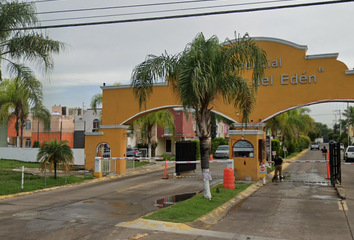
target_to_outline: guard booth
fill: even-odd
[[[260,166],[266,162],[266,149],[265,132],[263,131],[264,123],[259,123],[255,124],[251,123],[247,128],[243,125],[239,124],[235,124],[237,130],[229,130],[229,135],[230,157],[234,160],[234,164],[235,178],[239,180],[248,180],[256,181],[260,180]]]

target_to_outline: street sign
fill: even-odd
[[[212,173],[210,172],[205,172],[203,175],[204,181],[211,181],[212,179]]]
[[[260,173],[259,171],[260,175],[259,176],[260,178],[264,178],[266,174],[266,167],[262,165],[262,167],[261,165],[259,169]]]

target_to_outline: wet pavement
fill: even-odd
[[[252,239],[256,240],[295,239],[353,239],[352,232],[354,221],[354,182],[346,182],[347,186],[343,183],[343,188],[348,189],[348,198],[344,201],[339,198],[334,188],[327,185],[326,172],[326,165],[322,163],[289,164],[284,171],[285,181],[277,183],[268,182],[263,188],[262,183],[258,183],[248,190],[238,196],[229,206],[219,209],[212,214],[205,216],[194,223],[182,224],[142,220],[142,216],[158,209],[155,205],[156,200],[175,195],[200,191],[202,187],[201,174],[200,170],[165,180],[163,176],[164,164],[158,163],[153,166],[131,170],[124,176],[114,176],[110,179],[104,181],[100,180],[88,184],[28,195],[0,201],[0,239],[104,239],[108,240],[139,239],[149,240],[154,239],[196,239],[200,240],[215,239]],[[222,181],[222,176],[225,165],[216,166],[210,165],[213,176],[213,184]],[[321,158],[321,152],[312,150],[300,157],[301,160],[313,160]],[[354,169],[345,167],[343,181],[354,173]],[[173,176],[174,167],[168,167],[168,175]]]

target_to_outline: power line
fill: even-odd
[[[215,6],[200,7],[186,8],[175,9],[165,10],[159,10],[146,12],[128,13],[117,14],[103,15],[90,16],[82,17],[77,17],[67,18],[55,19],[43,20],[40,22],[60,21],[74,20],[83,19],[102,18],[105,17],[122,16],[131,15],[138,15],[145,14],[158,13],[169,12],[182,11],[195,10],[208,9],[213,8],[213,9],[217,8],[226,7],[239,6],[257,4],[268,3],[272,3],[290,1],[297,1],[295,0],[275,0],[273,1],[266,1],[249,3],[245,3],[231,4]]]
[[[215,12],[201,13],[189,14],[168,16],[156,17],[133,19],[119,20],[109,21],[95,22],[85,23],[63,24],[55,25],[39,26],[19,28],[5,29],[1,29],[0,31],[25,30],[44,29],[62,28],[84,26],[104,25],[113,24],[124,23],[139,22],[152,21],[172,19],[187,18],[204,16],[219,15],[235,13],[256,12],[261,11],[265,11],[283,9],[304,7],[326,5],[330,5],[334,4],[343,3],[354,2],[354,0],[343,0],[339,1],[334,1],[320,2],[300,4],[279,6],[256,8],[237,10],[232,10]]]
[[[43,12],[38,12],[37,15],[46,14],[67,13],[72,12],[93,11],[104,10],[119,9],[134,8],[141,7],[162,6],[167,5],[186,4],[195,3],[204,2],[202,3],[209,2],[216,2],[221,0],[195,0],[191,1],[183,1],[159,3],[141,4],[132,5],[118,6],[102,7],[92,8],[76,9],[62,10]],[[244,3],[234,4],[235,6],[238,5],[250,5],[268,3],[276,2],[295,1],[293,0],[279,0],[275,1],[265,1],[249,3]],[[229,5],[224,5],[227,6],[232,6],[233,4]]]

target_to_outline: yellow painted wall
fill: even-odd
[[[252,181],[259,181],[259,170],[260,164],[258,159],[259,139],[265,139],[265,132],[258,130],[243,130],[243,137],[239,130],[229,130],[229,137],[230,155],[234,162],[234,167],[236,179],[241,180],[246,180],[246,176],[250,176]],[[240,140],[244,140],[248,141],[253,145],[254,149],[254,158],[248,157],[234,157],[233,152],[233,148],[234,144]]]
[[[354,71],[348,71],[346,75],[347,66],[343,63],[337,60],[336,54],[306,56],[307,47],[288,42],[283,40],[267,38],[258,38],[259,46],[266,51],[268,56],[270,67],[267,66],[264,77],[268,79],[268,85],[265,78],[258,88],[256,105],[250,119],[257,123],[260,119],[264,120],[269,118],[276,114],[288,109],[306,105],[310,103],[326,102],[336,100],[344,101],[349,100],[353,101],[352,89],[354,88]],[[145,107],[139,110],[138,101],[134,98],[131,86],[110,86],[102,87],[103,97],[102,125],[124,124],[128,124],[137,118],[146,111],[155,110],[181,105],[176,96],[169,86],[164,86],[155,86]],[[222,101],[214,102],[213,110],[223,114],[238,122],[240,119],[232,105],[225,105]],[[316,82],[301,79],[305,83],[300,83],[300,76],[316,76]],[[251,80],[251,70],[245,70],[243,74],[244,77]],[[297,74],[297,84],[291,84],[291,78]],[[283,74],[283,85],[281,83]]]
[[[126,132],[127,132],[126,128],[116,128],[114,129],[102,129],[103,135],[85,135],[85,168],[87,169],[94,170],[94,163],[95,165],[94,159],[96,156],[96,150],[97,146],[101,143],[106,143],[110,146],[111,150],[111,157],[125,157],[126,151]],[[116,166],[116,173],[126,173],[126,160],[118,160]]]
[[[290,109],[316,103],[335,101],[353,101],[354,77],[354,70],[349,71],[345,64],[337,60],[337,54],[325,54],[306,56],[307,47],[279,39],[267,38],[255,38],[261,48],[267,52],[269,64],[267,64],[264,78],[260,80],[260,85],[258,89],[256,106],[250,118],[253,122],[264,121],[274,116]],[[125,86],[101,86],[103,95],[102,122],[102,127],[129,125],[134,120],[149,112],[179,106],[180,102],[167,83],[161,83],[153,88],[153,92],[145,106],[139,107],[138,100],[134,97],[132,89],[129,85]],[[97,144],[101,141],[109,143],[112,157],[123,157],[126,150],[126,130],[107,129],[100,129],[104,136],[86,136],[85,152],[87,169],[92,169]],[[213,103],[213,110],[230,118],[239,123],[241,118],[232,105],[225,105],[221,100]],[[251,70],[245,70],[243,76],[251,81]],[[312,82],[308,81],[312,75]],[[297,80],[291,78],[297,76]]]

